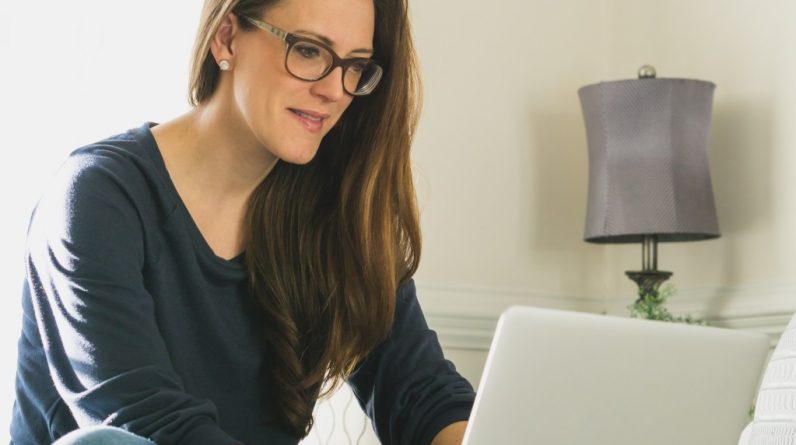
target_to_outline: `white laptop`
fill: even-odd
[[[767,335],[726,329],[544,309],[512,307],[501,316],[486,364],[464,441],[468,445],[523,444],[542,445],[735,445],[745,425],[751,420],[750,411],[769,348]]]

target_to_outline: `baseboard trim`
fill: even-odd
[[[418,296],[429,324],[438,334],[441,344],[447,348],[479,350],[488,350],[500,315],[507,307],[519,305],[585,312],[610,314],[623,316],[627,314],[627,306],[633,302],[633,295],[604,298],[592,298],[574,295],[558,295],[535,292],[500,289],[458,287],[427,285],[418,283]],[[771,285],[747,285],[708,287],[678,290],[667,303],[667,307],[676,315],[689,315],[707,320],[709,325],[764,333],[770,336],[773,347],[796,310],[796,282]]]

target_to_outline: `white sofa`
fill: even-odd
[[[766,368],[755,407],[755,413],[753,421],[744,429],[739,441],[739,445],[796,445],[796,316],[794,316],[783,333],[771,358]]]

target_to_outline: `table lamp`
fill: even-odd
[[[587,133],[589,162],[588,204],[584,237],[586,241],[596,243],[642,243],[642,267],[640,271],[627,271],[627,276],[639,286],[640,300],[646,295],[657,294],[659,286],[671,276],[671,272],[658,270],[657,249],[658,242],[693,241],[720,237],[710,177],[707,152],[714,84],[707,81],[671,78],[657,78],[653,67],[646,65],[639,70],[638,79],[601,82],[579,88],[579,94]]]

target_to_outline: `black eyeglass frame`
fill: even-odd
[[[285,42],[286,46],[284,64],[286,71],[294,77],[300,80],[310,82],[318,81],[326,77],[338,66],[342,68],[342,73],[341,80],[344,91],[348,94],[354,96],[364,96],[370,94],[378,85],[383,74],[383,68],[379,65],[377,61],[371,58],[350,58],[344,59],[338,56],[334,50],[327,45],[314,39],[290,33],[270,24],[254,18],[242,15],[238,16],[258,28],[266,31]],[[292,72],[288,66],[288,60],[290,51],[295,44],[301,42],[306,42],[320,47],[328,51],[332,57],[332,63],[321,75],[316,78],[307,78],[299,76]],[[357,63],[364,63],[372,65],[376,68],[375,78],[367,83],[371,84],[364,92],[359,93],[348,91],[345,84],[345,75],[349,67]]]

